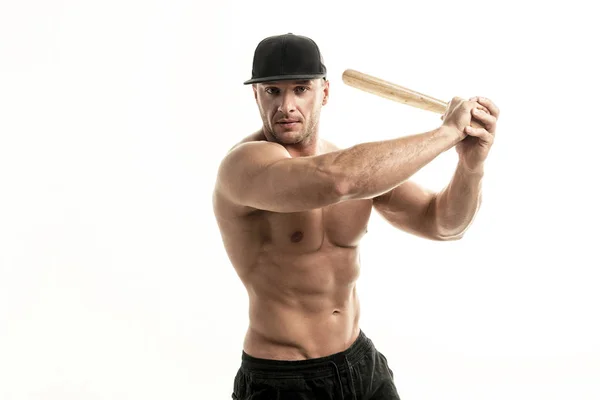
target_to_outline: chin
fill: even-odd
[[[291,145],[296,144],[301,142],[301,138],[297,137],[293,137],[285,136],[284,136],[279,135],[274,137],[277,141],[277,142],[283,145]]]
[[[300,129],[295,129],[283,128],[278,126],[277,125],[273,131],[274,135],[283,139],[283,138],[290,139],[299,138],[303,136],[304,136],[303,129],[299,128]]]
[[[299,133],[289,134],[284,133],[282,134],[275,134],[275,138],[279,143],[289,145],[297,144],[302,142],[305,138],[305,136],[304,136]]]

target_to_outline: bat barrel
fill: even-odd
[[[445,113],[448,105],[446,102],[414,91],[393,83],[366,74],[352,69],[348,69],[343,72],[342,77],[343,82],[348,85],[372,94],[395,101],[425,110],[435,112],[441,114]]]

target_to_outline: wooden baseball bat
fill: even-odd
[[[446,112],[448,104],[443,101],[409,89],[388,81],[351,69],[347,69],[342,73],[342,81],[348,85],[375,95],[422,109],[442,114]]]
[[[382,97],[418,108],[434,112],[444,115],[449,104],[443,101],[384,80],[352,69],[348,69],[343,72],[342,77],[343,82],[350,86]],[[481,128],[483,127],[477,120],[472,120],[470,125],[475,128]],[[488,112],[488,110],[484,108],[484,111]]]

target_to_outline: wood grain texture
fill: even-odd
[[[378,96],[402,103],[418,108],[434,112],[441,114],[445,114],[448,103],[390,82],[352,69],[348,69],[343,72],[342,77],[343,82],[350,86]]]
[[[415,91],[391,82],[351,69],[346,69],[342,75],[342,79],[345,84],[363,91],[388,99],[421,109],[434,112],[440,114],[445,114],[449,103]],[[475,128],[480,128],[483,126],[473,119],[471,126]]]

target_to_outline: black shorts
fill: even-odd
[[[241,400],[316,400],[341,399],[360,400],[400,400],[395,384],[393,373],[389,367],[385,356],[378,351],[372,342],[361,330],[357,339],[347,350],[325,357],[295,361],[285,361],[255,358],[242,351],[242,363],[235,377],[232,399]]]

